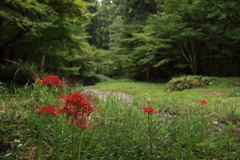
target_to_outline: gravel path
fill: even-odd
[[[132,96],[129,95],[124,93],[117,92],[101,91],[94,89],[92,89],[92,86],[83,86],[83,88],[82,92],[88,94],[92,94],[90,95],[96,96],[101,100],[106,100],[106,97],[111,96],[118,97],[119,99],[123,99],[125,101],[131,103]]]

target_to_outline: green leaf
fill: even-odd
[[[167,63],[171,61],[173,59],[167,58],[165,59],[164,59],[159,62],[155,65],[152,66],[155,67],[155,68]]]
[[[230,125],[226,125],[225,128],[228,129],[232,129],[234,126],[234,124],[228,124]]]

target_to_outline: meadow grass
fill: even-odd
[[[226,122],[226,117],[230,117],[229,121],[239,121],[240,119],[239,114],[240,116],[240,86],[235,83],[239,78],[220,78],[212,77],[216,79],[213,83],[201,88],[188,89],[181,91],[168,91],[169,87],[167,83],[157,83],[137,82],[130,80],[125,79],[121,80],[115,80],[99,83],[94,86],[95,89],[106,91],[122,92],[134,96],[133,100],[135,105],[142,107],[149,105],[155,107],[159,109],[163,109],[167,108],[172,105],[180,112],[185,112],[191,110],[198,113],[198,105],[196,109],[193,106],[199,102],[199,100],[205,100],[210,103],[205,108],[209,113],[209,115],[214,114],[213,118],[214,117],[223,120],[224,118]]]
[[[81,159],[85,160],[96,159],[110,159],[114,160],[119,159],[125,160],[134,159],[138,160],[143,159],[165,159],[169,160],[182,159],[186,160],[199,159],[240,159],[239,150],[239,136],[234,130],[238,125],[240,117],[239,112],[239,87],[235,82],[238,78],[217,78],[216,82],[203,88],[197,88],[180,91],[168,92],[168,87],[166,83],[153,83],[137,82],[130,80],[115,80],[99,83],[94,88],[106,91],[124,92],[133,96],[133,101],[130,103],[120,98],[113,95],[108,96],[105,101],[101,101],[93,97],[90,92],[87,96],[93,100],[92,106],[96,109],[87,120],[92,126],[84,131],[68,123],[64,117],[60,115],[52,116],[42,116],[36,113],[35,109],[39,108],[44,105],[50,104],[60,108],[62,104],[58,100],[60,95],[66,95],[73,92],[81,91],[81,86],[77,86],[70,88],[54,88],[50,89],[37,83],[27,84],[23,87],[11,86],[11,88],[4,88],[1,93],[0,122],[0,158],[8,159],[74,159]],[[152,107],[158,112],[151,115],[151,119],[148,119],[148,114],[141,113],[141,109],[147,106]],[[209,104],[198,104],[199,100],[206,100]],[[36,153],[39,149],[39,156],[36,158]],[[151,146],[148,144],[151,139]],[[39,146],[39,139],[41,143]]]

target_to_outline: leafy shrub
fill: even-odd
[[[4,83],[0,82],[0,94],[4,94],[5,93],[7,89],[6,90],[6,85]]]
[[[215,83],[216,79],[212,78],[205,78],[207,77],[203,78],[202,76],[189,76],[187,77],[175,78],[169,81],[168,84],[168,91],[181,91],[186,89],[197,88],[203,87],[207,85],[209,85]]]

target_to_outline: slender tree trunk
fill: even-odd
[[[4,50],[0,50],[0,64],[4,64]]]
[[[45,55],[43,55],[42,58],[39,72],[42,73],[44,67],[45,59]]]
[[[197,47],[195,47],[195,43],[193,41],[189,42],[188,43],[186,39],[185,38],[182,42],[181,47],[181,49],[183,56],[188,63],[193,74],[194,75],[196,75],[197,68],[196,59],[200,49],[201,45],[201,43],[198,43]]]
[[[152,10],[151,12],[152,14],[156,14],[157,12],[157,1],[155,0],[150,0],[149,2],[151,6]]]

